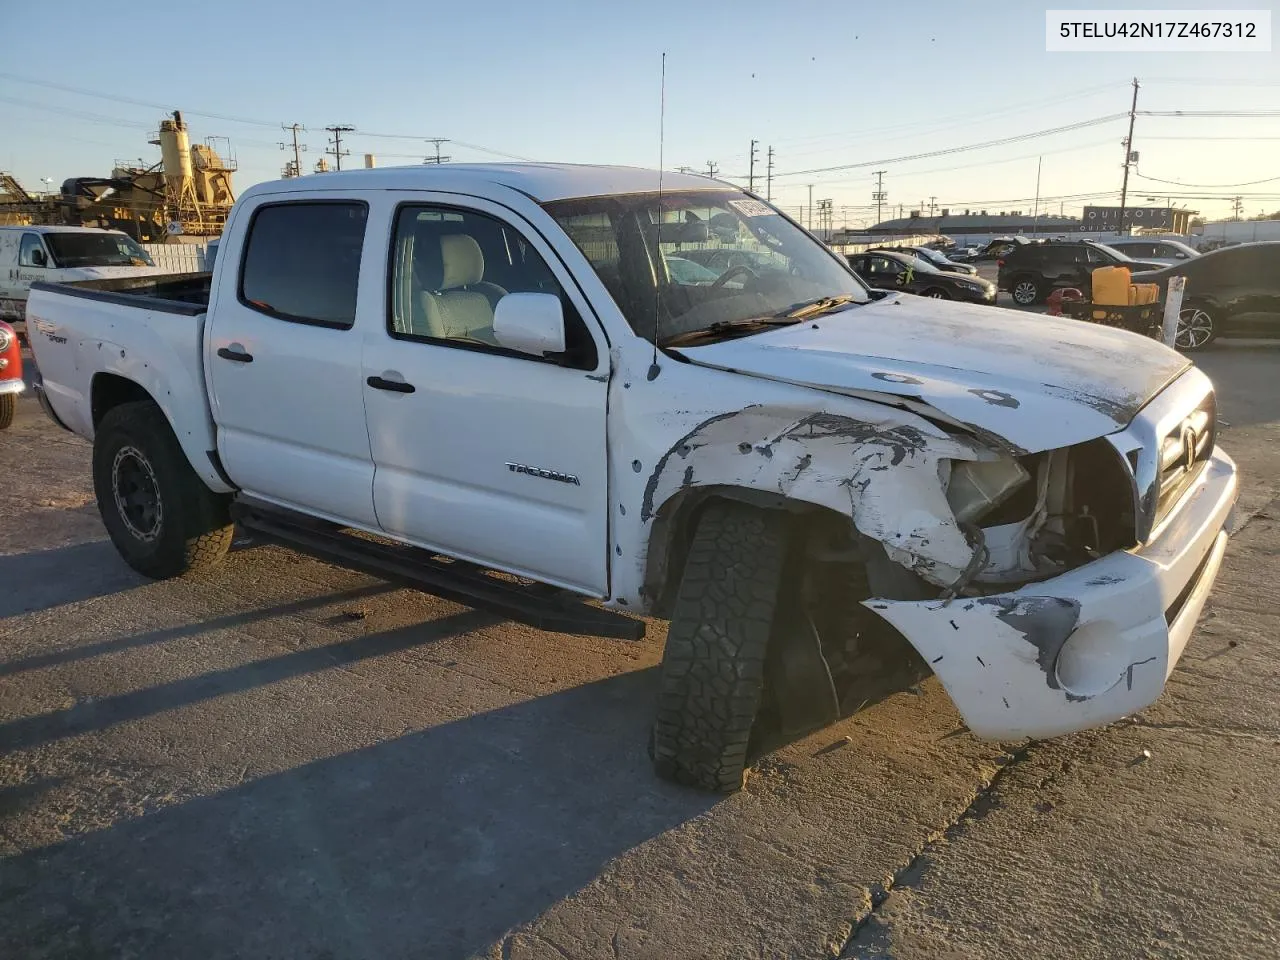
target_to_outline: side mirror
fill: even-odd
[[[38,248],[31,251],[33,265],[43,267],[47,266],[47,257],[44,250]]]
[[[538,357],[565,352],[566,336],[563,306],[558,295],[542,293],[509,293],[499,300],[494,312],[493,329],[495,339],[500,346]]]

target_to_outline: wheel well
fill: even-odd
[[[854,527],[849,516],[819,505],[787,498],[767,491],[727,486],[710,486],[683,491],[670,499],[658,512],[649,538],[643,592],[650,602],[652,616],[669,617],[692,537],[702,511],[713,500],[732,500],[788,514],[791,529],[820,529],[832,533],[843,531],[852,539]]]
[[[154,401],[145,388],[133,381],[115,374],[101,373],[94,376],[91,386],[91,414],[95,430],[108,411],[122,404],[137,401]]]

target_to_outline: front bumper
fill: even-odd
[[[0,395],[23,393],[25,388],[25,384],[21,377],[6,379],[0,378]]]
[[[999,595],[943,601],[865,601],[867,605],[899,630],[929,662],[974,734],[991,739],[1056,736],[1111,722],[1145,707],[1157,698],[1187,644],[1221,564],[1238,492],[1237,470],[1231,458],[1218,449],[1155,536],[1139,549],[1114,553],[1055,578]]]

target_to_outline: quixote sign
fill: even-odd
[[[1173,224],[1173,208],[1126,207],[1124,211],[1123,226],[1170,229]],[[1114,228],[1122,224],[1119,207],[1084,206],[1081,226],[1082,230]]]

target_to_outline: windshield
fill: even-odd
[[[937,264],[944,264],[948,262],[948,258],[939,252],[929,248],[919,248],[914,251],[915,255],[932,263]]]
[[[67,268],[93,266],[154,266],[152,259],[136,242],[124,234],[105,232],[54,232],[45,234],[45,239],[58,266]]]
[[[752,320],[781,319],[804,305],[835,298],[861,303],[871,298],[844,263],[769,205],[732,190],[704,190],[663,194],[660,213],[657,194],[649,193],[576,199],[551,202],[545,206],[590,262],[635,333],[652,340],[656,323],[658,343],[700,330],[748,325]]]
[[[900,253],[896,256],[907,266],[918,273],[937,274],[943,273],[928,260],[920,256],[910,254]]]

